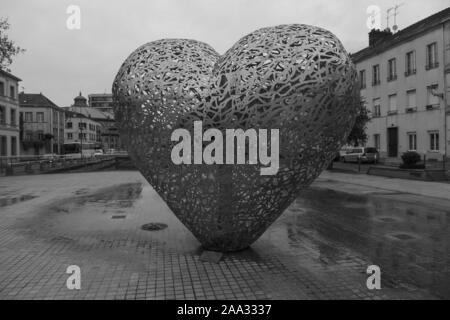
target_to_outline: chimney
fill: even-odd
[[[382,41],[390,37],[392,34],[391,30],[388,28],[384,29],[386,30],[372,29],[369,33],[369,46],[373,46],[378,44]]]

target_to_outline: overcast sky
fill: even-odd
[[[98,0],[1,0],[0,16],[9,18],[11,26],[9,35],[17,44],[26,49],[26,53],[17,57],[11,67],[11,72],[22,79],[21,86],[29,93],[41,92],[61,107],[70,105],[80,90],[84,94],[110,92],[113,79],[121,64],[131,52],[144,43],[163,38],[190,38],[208,43],[221,54],[243,36],[261,27],[292,23],[301,23],[319,26],[332,31],[343,43],[349,52],[355,52],[367,46],[367,17],[366,10],[369,5],[378,5],[381,9],[382,27],[386,25],[386,9],[396,4],[404,3],[399,9],[397,23],[401,29],[419,20],[448,7],[448,0],[310,0],[131,0],[124,1]],[[68,5],[78,5],[81,10],[81,30],[70,30],[65,26],[69,16],[66,12]]]

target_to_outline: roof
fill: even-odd
[[[78,118],[87,118],[86,116],[80,113],[75,112],[67,109],[68,108],[63,108],[67,118],[71,117]]]
[[[84,107],[74,106],[75,105],[66,108],[66,109],[71,111],[85,115],[87,117],[91,118],[95,120],[106,121],[111,120],[109,121],[114,121],[114,116],[112,113],[98,110],[98,109],[87,106]]]
[[[94,94],[89,94],[88,97],[112,97],[112,93],[92,93]]]
[[[413,24],[406,28],[392,35],[385,38],[377,44],[373,46],[369,46],[351,55],[353,62],[356,63],[369,58],[375,55],[377,55],[391,48],[404,42],[410,41],[423,33],[436,27],[442,24],[446,21],[450,20],[450,7]]]
[[[49,99],[42,94],[43,93],[35,94],[25,93],[21,92],[20,94],[19,92],[19,106],[22,107],[48,107],[59,110],[59,111],[63,111],[63,110]]]
[[[0,69],[0,74],[13,79],[14,80],[18,81],[22,81],[21,79],[4,70]]]

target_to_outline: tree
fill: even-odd
[[[366,104],[365,100],[361,98],[358,103],[359,103],[359,107],[358,112],[355,123],[347,139],[347,144],[355,146],[362,145],[367,142],[368,138],[366,131],[366,126],[370,119],[369,115],[370,111],[366,108]]]
[[[0,18],[0,70],[10,71],[9,66],[12,62],[12,58],[17,55],[26,51],[18,46],[10,39],[6,33],[10,29],[10,25],[7,18]]]

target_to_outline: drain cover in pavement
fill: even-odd
[[[112,219],[125,219],[126,217],[126,215],[115,215],[110,218]]]
[[[149,223],[142,226],[141,229],[147,231],[156,231],[161,230],[167,228],[167,224],[161,223]]]
[[[414,239],[414,237],[407,234],[399,233],[401,234],[398,234],[392,235],[398,239],[403,240],[409,240]]]

